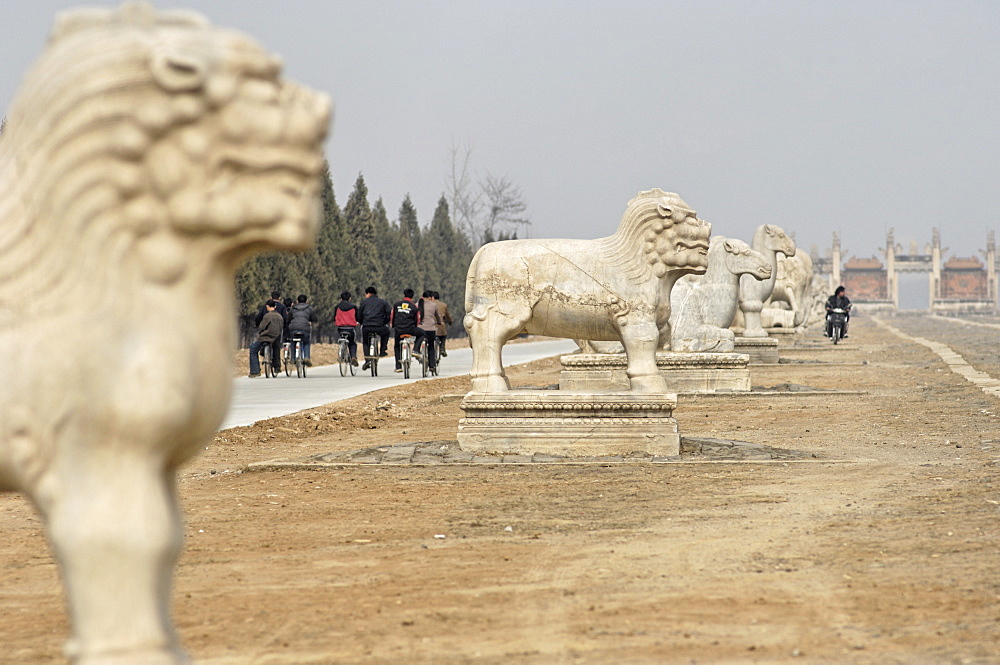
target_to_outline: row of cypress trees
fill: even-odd
[[[408,194],[401,204],[396,219],[391,221],[381,197],[370,205],[368,189],[363,176],[359,175],[343,209],[337,204],[328,167],[323,176],[322,200],[323,210],[321,225],[315,249],[302,253],[273,253],[260,255],[246,262],[236,275],[235,286],[241,324],[241,342],[247,346],[254,336],[254,315],[273,290],[279,290],[284,298],[306,293],[319,318],[318,331],[321,339],[331,340],[335,337],[334,312],[342,291],[352,292],[352,302],[358,303],[367,286],[375,286],[380,296],[391,303],[401,299],[404,288],[411,288],[419,295],[424,290],[438,291],[454,319],[448,335],[463,335],[465,278],[474,251],[467,237],[454,227],[450,218],[447,198],[442,194],[429,225],[422,228],[418,222],[417,212]]]

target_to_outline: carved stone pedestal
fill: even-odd
[[[772,338],[779,342],[780,345],[785,346],[792,346],[799,337],[799,329],[792,327],[775,327],[773,328],[765,328],[769,338]]]
[[[745,392],[751,389],[748,355],[739,353],[659,353],[656,357],[658,370],[666,381],[669,390],[679,393]],[[626,373],[627,360],[625,354],[574,354],[561,357],[560,390],[608,392],[628,390],[629,382]]]
[[[573,457],[619,456],[641,451],[656,456],[678,456],[680,439],[676,420],[672,415],[676,402],[676,394],[607,393],[603,394],[556,391],[508,391],[494,393],[468,393],[461,404],[466,416],[460,419],[457,438],[462,451],[484,454],[548,454]]]
[[[769,337],[755,338],[738,337],[735,338],[735,344],[734,353],[748,354],[750,364],[775,364],[779,362],[778,345],[778,340]]]

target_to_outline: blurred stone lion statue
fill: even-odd
[[[139,2],[116,9],[76,10],[59,16],[45,52],[21,85],[0,138],[0,282],[0,343],[10,351],[0,389],[0,490],[26,492],[42,515],[66,586],[73,634],[66,652],[79,665],[174,665],[187,662],[169,617],[169,591],[183,532],[175,486],[175,469],[211,440],[228,408],[236,334],[233,275],[240,262],[258,250],[308,248],[318,225],[318,188],[331,109],[327,98],[280,79],[281,62],[241,34],[213,28],[200,16],[184,12],[158,12]]]
[[[627,374],[632,391],[666,393],[666,384],[656,369],[655,350],[669,342],[670,292],[676,280],[686,274],[704,272],[707,266],[708,242],[711,228],[678,195],[657,189],[641,192],[629,202],[616,234],[595,240],[515,240],[490,243],[481,247],[472,260],[467,278],[465,324],[473,351],[472,391],[489,392],[510,390],[501,362],[501,347],[510,339],[521,332],[574,339],[621,341],[628,356]]]

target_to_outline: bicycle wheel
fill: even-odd
[[[270,345],[266,344],[263,348],[263,351],[261,355],[265,378],[271,378],[274,374],[272,362],[272,350]]]
[[[378,337],[370,334],[368,348],[368,359],[370,372],[372,377],[377,376],[377,367],[379,358],[378,353]]]
[[[424,352],[421,356],[420,362],[421,364],[421,368],[422,378],[426,378],[428,376],[429,366],[429,355],[433,353],[433,349],[428,347],[428,345],[425,345]]]
[[[349,354],[346,343],[342,341],[340,345],[338,357],[339,361],[340,376],[344,377],[347,373],[347,367],[350,365]]]
[[[291,367],[293,363],[293,359],[292,355],[294,347],[294,344],[285,343],[283,346],[282,360],[284,369],[286,376],[291,377]]]
[[[306,366],[304,360],[298,359],[296,363],[297,378],[305,378],[306,374]]]
[[[410,378],[410,368],[411,358],[410,351],[408,346],[404,346],[402,351],[401,358],[404,376],[405,380]]]
[[[435,338],[434,347],[435,370],[435,374],[437,373],[436,370],[441,358],[441,342],[439,338]]]
[[[356,376],[358,367],[355,360],[352,361],[349,361],[349,365],[350,371],[351,376]]]

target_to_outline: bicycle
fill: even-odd
[[[265,343],[261,350],[261,362],[263,366],[264,373],[266,378],[277,377],[277,372],[272,364],[273,354],[272,343]]]
[[[412,360],[413,350],[413,335],[402,335],[398,338],[401,345],[400,356],[400,360],[405,379],[410,379],[410,368]]]
[[[440,337],[435,337],[434,344],[435,371],[435,375],[437,375],[436,369],[439,365],[441,361],[442,353],[441,354],[442,346],[442,342]]]
[[[422,373],[422,377],[425,378],[429,375],[435,376],[438,374],[437,365],[437,356],[434,357],[435,361],[433,368],[430,364],[431,354],[438,354],[438,349],[435,339],[435,344],[423,344],[423,351],[420,355],[420,360]]]
[[[290,376],[290,365],[295,364],[297,378],[306,378],[307,372],[307,363],[303,353],[303,334],[298,332],[293,332],[291,341],[289,343],[289,357],[286,362],[285,369],[287,374]]]
[[[282,345],[282,362],[285,373],[287,377],[291,377],[291,368],[294,363],[294,359],[292,355],[292,341],[285,341]]]
[[[338,354],[340,373],[342,377],[347,375],[348,369],[352,377],[356,375],[357,367],[350,357],[349,342],[348,337],[349,333],[341,330],[338,342],[339,346],[339,352]]]
[[[376,377],[378,373],[377,369],[379,357],[379,335],[376,333],[368,333],[367,348],[367,360],[372,377]]]

